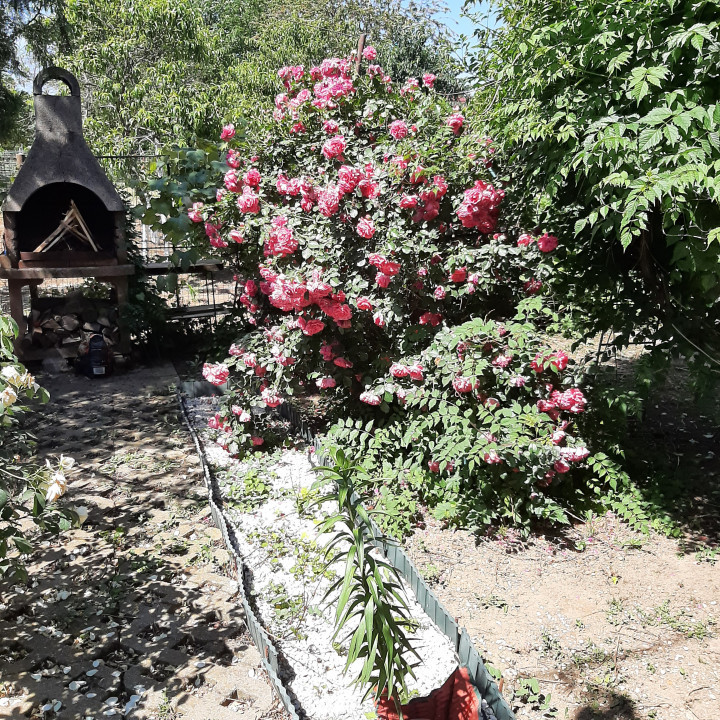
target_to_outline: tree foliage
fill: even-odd
[[[476,122],[494,138],[505,168],[504,178],[512,192],[512,221],[527,226],[553,221],[569,241],[555,289],[579,308],[579,324],[588,334],[609,330],[617,333],[616,344],[623,346],[632,340],[650,343],[660,363],[681,352],[699,369],[716,373],[720,366],[720,305],[717,300],[720,286],[720,209],[718,205],[720,158],[720,6],[716,0],[587,0],[498,0],[494,3],[497,23],[478,26],[472,70],[480,86],[474,104]]]
[[[299,65],[357,42],[359,32],[367,32],[393,50],[393,67],[401,76],[416,73],[421,66],[435,68],[446,88],[452,87],[454,73],[448,32],[426,18],[434,11],[434,0],[425,0],[407,7],[395,0],[387,6],[365,0],[344,0],[340,3],[302,1],[289,6],[281,2],[194,0],[149,0],[139,3],[128,0],[67,0],[66,13],[71,49],[57,60],[80,77],[87,115],[85,131],[92,147],[103,154],[154,154],[158,145],[190,142],[196,137],[215,137],[225,120],[245,116],[256,119],[258,107],[272,107],[272,99],[281,87],[273,71],[282,64]]]
[[[29,58],[46,64],[54,49],[61,47],[65,39],[65,28],[63,8],[64,0],[11,0],[0,5],[0,146],[18,145],[29,141],[31,137],[29,96],[22,88],[22,83],[30,80],[25,61]]]

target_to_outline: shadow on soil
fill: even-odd
[[[599,707],[597,703],[589,703],[578,708],[573,716],[573,720],[639,720],[642,716],[638,714],[635,703],[623,695],[611,691],[606,694],[606,699],[604,703],[605,707]]]
[[[720,545],[720,395],[717,391],[712,395],[694,400],[687,370],[683,365],[675,365],[663,386],[653,390],[644,406],[642,418],[631,418],[617,439],[625,450],[628,472],[637,485],[642,501],[648,504],[651,515],[667,530],[674,522],[680,539],[679,552],[690,553],[716,548]],[[638,360],[618,360],[617,365],[607,368],[606,383],[619,394],[633,386]]]

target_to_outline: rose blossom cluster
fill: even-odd
[[[499,206],[505,194],[502,189],[497,189],[482,180],[477,180],[473,187],[464,192],[464,199],[456,213],[464,228],[476,228],[483,233],[491,233],[495,229],[499,214]]]

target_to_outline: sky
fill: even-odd
[[[439,13],[436,17],[443,22],[455,32],[471,38],[474,29],[474,25],[472,21],[467,18],[461,17],[462,9],[465,0],[443,0],[448,9],[446,13]],[[483,0],[476,3],[473,9],[474,12],[487,10],[488,3]]]

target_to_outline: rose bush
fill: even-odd
[[[74,459],[62,456],[56,466],[47,461],[45,466],[39,466],[28,460],[34,444],[33,439],[19,425],[18,418],[29,410],[26,403],[32,401],[47,402],[49,395],[37,383],[34,378],[18,361],[13,352],[13,341],[18,331],[16,324],[9,317],[0,315],[0,578],[7,576],[19,581],[26,581],[28,576],[21,557],[33,551],[27,520],[31,519],[38,529],[56,534],[81,521],[77,509],[61,508],[55,503],[67,490],[66,474],[74,464]]]
[[[261,133],[249,138],[227,127],[219,144],[173,155],[174,170],[150,186],[161,193],[144,213],[171,236],[190,227],[196,248],[220,254],[237,272],[240,333],[223,362],[205,365],[205,378],[231,388],[223,409],[213,421],[223,443],[236,453],[260,445],[251,408],[272,408],[298,394],[318,393],[331,398],[338,415],[370,421],[379,437],[408,425],[411,440],[399,444],[407,452],[397,462],[423,468],[424,483],[437,484],[436,471],[457,491],[464,482],[487,488],[487,503],[503,502],[519,520],[527,502],[533,514],[551,514],[546,498],[588,455],[576,436],[572,416],[586,409],[581,390],[561,377],[568,359],[547,349],[536,357],[532,325],[509,322],[514,318],[543,317],[542,293],[560,240],[549,232],[504,232],[500,222],[504,191],[494,179],[492,142],[469,131],[460,106],[454,106],[433,91],[431,77],[397,86],[378,64],[364,64],[356,77],[352,58],[328,58],[315,68],[289,67],[278,72],[282,88]],[[364,444],[370,463],[382,464],[383,440]],[[464,351],[447,340],[468,333]],[[449,411],[469,421],[447,424]],[[346,444],[357,437],[339,433]]]

